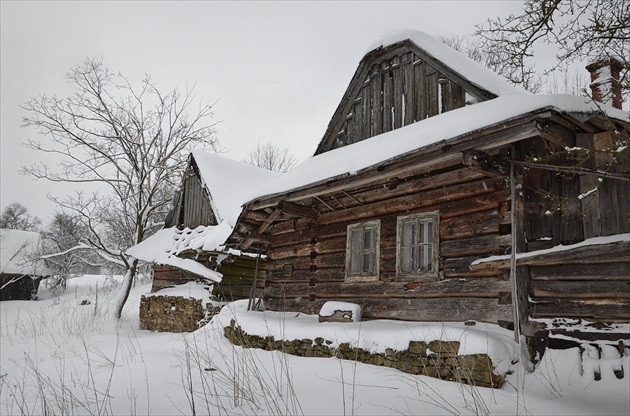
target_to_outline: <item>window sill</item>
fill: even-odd
[[[396,281],[403,282],[431,282],[438,281],[440,280],[438,275],[436,274],[430,274],[425,275],[397,275],[396,277]]]
[[[349,276],[345,276],[345,282],[347,283],[368,282],[375,282],[379,280],[379,276],[377,275],[353,275]]]

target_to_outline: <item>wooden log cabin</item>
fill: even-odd
[[[255,275],[259,294],[263,292],[265,274],[265,259],[258,258],[257,253],[246,253],[225,248],[223,244],[231,232],[240,211],[241,205],[255,189],[275,177],[276,173],[205,152],[196,151],[191,154],[179,189],[175,195],[172,207],[166,219],[164,228],[138,245],[129,249],[127,253],[135,258],[152,263],[154,275],[152,292],[189,281],[202,280],[213,282],[213,294],[222,300],[234,300],[250,297]]]
[[[259,245],[268,258],[264,298],[267,309],[316,314],[327,300],[338,300],[361,304],[364,319],[397,319],[417,321],[478,321],[512,325],[528,334],[545,326],[545,318],[567,317],[595,322],[630,322],[629,162],[629,113],[575,96],[533,95],[508,85],[505,80],[427,35],[416,31],[393,35],[375,46],[361,61],[313,157],[265,186],[244,207],[227,244],[243,251]]]

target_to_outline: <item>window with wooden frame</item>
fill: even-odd
[[[356,224],[349,225],[347,229],[346,272],[346,281],[372,281],[378,279],[380,264],[380,220]]]
[[[410,279],[437,278],[439,270],[438,259],[439,261],[439,211],[432,211],[434,212],[423,213],[400,217],[398,217],[397,226],[397,277]]]

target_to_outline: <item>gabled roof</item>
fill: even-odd
[[[195,163],[198,169],[200,179],[210,198],[217,224],[197,227],[193,230],[189,228],[180,230],[176,227],[165,228],[135,246],[128,249],[126,254],[141,260],[154,263],[174,266],[219,282],[222,274],[211,270],[195,261],[176,257],[180,252],[187,250],[221,251],[223,245],[233,230],[243,204],[257,194],[257,190],[281,175],[281,174],[206,152],[193,150],[190,163]]]
[[[7,229],[0,229],[0,273],[5,274],[25,274],[33,276],[41,276],[49,273],[43,262],[33,257],[41,246],[41,238],[40,233],[27,231]]]
[[[386,34],[371,44],[367,50],[366,57],[379,51],[401,42],[410,41],[420,51],[439,62],[477,87],[497,97],[509,94],[529,94],[525,89],[515,86],[506,79],[460,52],[455,50],[432,36],[417,30],[398,30]]]
[[[480,102],[510,94],[530,94],[523,89],[513,85],[506,79],[429,35],[419,31],[396,31],[383,37],[371,45],[367,53],[361,61],[316,150],[315,155],[417,122],[421,120],[471,103]]]
[[[199,170],[200,178],[210,197],[214,212],[218,223],[227,222],[228,226],[233,227],[240,212],[242,204],[248,200],[259,188],[265,186],[268,182],[277,178],[281,174],[272,171],[229,159],[212,153],[201,151],[193,151],[190,156],[196,163]]]
[[[442,146],[460,137],[494,126],[500,126],[509,121],[529,115],[550,111],[554,111],[561,114],[584,115],[587,120],[605,112],[606,116],[624,123],[630,122],[630,113],[608,107],[600,108],[588,98],[570,95],[551,95],[511,94],[470,106],[459,108],[365,140],[311,157],[282,176],[258,190],[258,196],[247,203],[268,199],[319,184],[354,175],[388,161],[437,145]]]

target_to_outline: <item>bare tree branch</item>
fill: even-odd
[[[182,92],[176,88],[165,93],[159,90],[147,75],[137,86],[121,74],[116,74],[106,67],[100,59],[86,59],[84,63],[68,72],[66,78],[75,89],[73,94],[65,98],[43,95],[29,100],[21,106],[29,113],[23,120],[23,126],[33,128],[42,136],[43,140],[29,140],[26,146],[44,153],[62,157],[62,161],[55,170],[43,163],[21,168],[24,173],[52,181],[95,185],[95,191],[90,195],[78,192],[63,199],[53,198],[64,210],[79,221],[84,231],[81,241],[108,261],[124,266],[128,280],[134,278],[137,262],[124,254],[127,248],[141,242],[153,232],[171,201],[172,193],[185,166],[187,154],[194,148],[220,150],[215,136],[212,106],[202,104],[195,113],[191,110],[196,98],[194,91]],[[115,313],[119,317],[126,298],[124,294]],[[126,280],[123,290],[128,292],[131,282]]]
[[[630,80],[628,74],[630,51],[630,9],[626,0],[526,0],[521,15],[510,15],[506,18],[489,19],[485,24],[478,26],[476,34],[482,39],[481,48],[492,51],[501,51],[505,66],[513,69],[517,78],[524,75],[527,67],[532,65],[533,51],[538,44],[551,44],[557,49],[556,62],[545,70],[546,75],[575,61],[593,62],[610,57],[614,57],[623,63],[625,70],[621,75],[620,83],[625,95],[630,91]]]
[[[243,160],[244,163],[270,170],[283,173],[288,171],[297,164],[297,160],[294,155],[290,152],[288,147],[282,148],[279,146],[270,142],[260,143],[260,142],[254,147],[250,148],[248,155]]]

